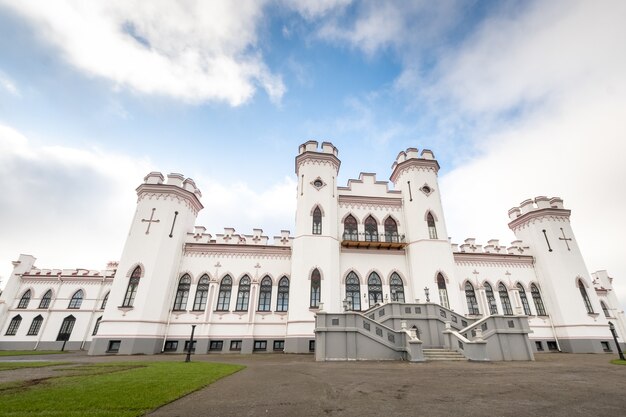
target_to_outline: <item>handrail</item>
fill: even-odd
[[[405,243],[405,235],[403,234],[401,235],[397,233],[373,233],[350,231],[344,231],[342,236],[342,240],[347,241],[376,242],[399,243]]]

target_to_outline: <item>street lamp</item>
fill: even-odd
[[[612,322],[609,322],[609,328],[611,332],[615,342],[619,356],[622,361],[626,360],[625,359],[624,355],[621,349],[617,339],[617,333],[616,335],[615,327]]]
[[[430,302],[429,293],[429,288],[427,287],[425,287],[424,290],[426,298],[426,302]]]
[[[188,343],[187,355],[186,356],[185,362],[190,362],[191,360],[191,355],[193,344],[193,339],[196,325],[192,325],[192,330],[189,342]]]

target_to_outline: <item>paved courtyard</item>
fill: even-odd
[[[316,363],[310,355],[268,355],[194,355],[193,361],[211,361],[244,364],[247,368],[155,411],[150,416],[327,416],[565,416],[626,416],[626,367],[608,364],[613,355],[539,354],[534,362],[503,362],[493,363],[441,362],[414,364],[403,362],[348,362]],[[48,356],[52,360],[87,362],[131,360],[143,361],[164,360],[183,360],[184,356],[90,357],[82,354]],[[18,371],[4,377],[17,376]]]

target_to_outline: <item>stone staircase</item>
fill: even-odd
[[[466,361],[467,359],[460,353],[456,351],[440,348],[430,348],[428,349],[423,349],[424,357],[426,361]]]

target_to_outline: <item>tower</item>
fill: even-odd
[[[176,285],[187,232],[192,231],[198,213],[203,207],[199,199],[202,195],[193,181],[179,174],[169,174],[165,184],[163,174],[151,171],[144,179],[144,183],[137,188],[137,207],[123,251],[98,333],[94,338],[90,348],[90,354],[102,354],[108,351],[115,351],[122,354],[157,353],[161,350],[174,290]]]
[[[439,165],[431,150],[423,149],[420,155],[417,148],[409,148],[404,152],[400,152],[392,166],[392,173],[390,179],[402,193],[405,230],[407,244],[406,249],[408,267],[411,281],[412,297],[407,295],[407,301],[426,301],[425,288],[429,288],[430,300],[447,305],[437,288],[437,277],[441,274],[446,283],[449,308],[462,311],[458,290],[453,280],[455,267],[452,249],[447,237],[447,232],[438,183],[438,175]]]
[[[338,236],[337,202],[336,180],[340,165],[337,148],[328,142],[323,142],[319,150],[317,141],[308,141],[300,146],[295,162],[295,171],[298,179],[295,235],[292,246],[291,272],[293,293],[291,295],[285,352],[305,351],[307,347],[298,344],[307,343],[302,337],[310,339],[314,329],[314,313],[321,308],[331,311],[340,311],[339,255],[340,251]],[[319,299],[311,292],[319,271]]]
[[[524,200],[520,205],[509,210],[510,223],[509,227],[517,237],[531,246],[535,260],[535,270],[540,289],[546,301],[546,308],[562,350],[570,352],[603,352],[599,339],[606,339],[608,334],[608,323],[604,316],[600,314],[601,308],[570,223],[571,211],[564,208],[562,199],[555,197],[551,198],[540,196],[533,199]]]

